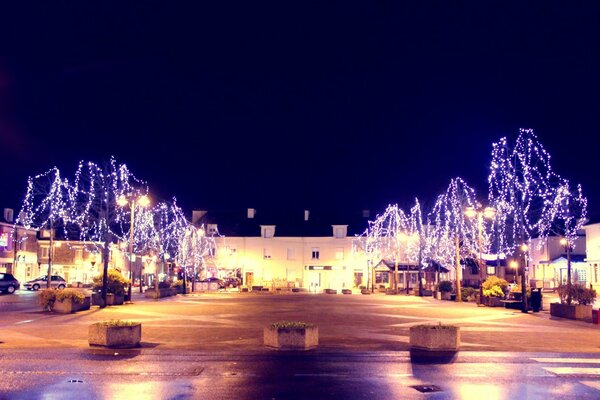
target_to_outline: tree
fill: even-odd
[[[110,161],[101,166],[92,162],[80,162],[76,173],[70,201],[70,210],[71,220],[77,224],[81,240],[102,243],[103,278],[101,295],[103,300],[103,308],[106,304],[107,280],[111,246],[113,241],[124,240],[130,226],[127,210],[117,205],[117,199],[122,196],[128,197],[145,195],[148,191],[146,184],[136,178],[129,170],[125,164],[118,164],[115,159],[111,157]]]
[[[59,170],[55,167],[45,172],[36,176],[28,178],[27,190],[17,222],[28,229],[32,228],[42,230],[48,229],[50,233],[49,238],[47,282],[48,289],[51,283],[52,267],[54,248],[55,229],[61,227],[66,238],[67,234],[67,226],[70,220],[71,215],[68,211],[68,206],[71,195],[71,192],[68,180],[62,178]]]
[[[474,207],[476,203],[475,191],[462,179],[458,177],[452,179],[445,194],[438,196],[431,214],[433,240],[440,248],[432,252],[430,257],[440,262],[444,265],[451,266],[453,257],[456,274],[456,300],[461,302],[461,291],[462,271],[461,260],[465,260],[473,251],[477,242],[477,232],[465,214],[466,207]]]
[[[181,209],[177,204],[176,198],[173,198],[172,203],[162,202],[156,205],[153,210],[154,217],[151,230],[153,233],[154,240],[152,242],[155,249],[158,254],[161,264],[161,270],[164,274],[166,260],[172,257],[177,257],[181,240],[188,224]],[[158,285],[158,278],[155,283]]]
[[[560,179],[552,170],[550,163],[550,156],[531,129],[521,129],[518,137],[514,144],[509,143],[507,139],[503,138],[498,142],[493,144],[492,158],[489,179],[489,202],[496,210],[497,219],[498,251],[508,255],[513,254],[521,247],[525,261],[521,267],[522,292],[526,294],[526,265],[529,258],[530,244],[531,240],[534,236],[543,239],[547,237],[549,230],[549,221],[553,220],[552,207],[554,196],[554,191]],[[523,312],[527,312],[527,297],[523,295]]]

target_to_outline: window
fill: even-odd
[[[311,258],[316,260],[319,259],[320,253],[319,248],[317,247],[313,247],[312,250],[311,254]]]
[[[275,227],[274,225],[261,225],[261,236],[264,238],[272,238],[274,237]]]
[[[344,258],[344,248],[342,247],[337,247],[335,251],[335,259],[338,260],[343,260]]]
[[[210,236],[218,234],[217,224],[207,224],[207,232]]]
[[[47,247],[42,247],[41,250],[41,257],[43,258],[47,258],[49,255],[49,248]]]
[[[287,260],[294,260],[295,258],[295,249],[293,248],[287,248]]]
[[[264,248],[263,251],[263,258],[266,259],[270,259],[272,258],[271,249],[269,248]]]
[[[578,268],[576,271],[576,280],[581,283],[584,285],[587,279],[587,272],[585,268]]]
[[[496,267],[492,266],[487,266],[487,275],[495,275],[496,273]]]
[[[81,260],[82,258],[83,250],[81,249],[77,249],[75,252],[75,259],[77,260]]]

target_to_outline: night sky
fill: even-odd
[[[113,155],[149,184],[154,197],[160,201],[175,196],[190,216],[192,209],[222,210],[251,208],[263,209],[382,210],[391,202],[408,209],[416,195],[427,205],[446,188],[452,177],[461,176],[487,198],[487,179],[492,143],[504,136],[515,138],[520,127],[533,128],[551,155],[555,172],[581,185],[589,199],[591,219],[600,217],[600,191],[597,138],[600,130],[600,7],[594,2],[457,2],[426,1],[404,2],[197,2],[54,2],[0,7],[0,207],[19,208],[28,177],[57,165],[65,175],[73,174],[80,159],[103,161]]]

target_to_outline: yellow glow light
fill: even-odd
[[[117,200],[117,204],[122,207],[128,204],[127,198],[123,195],[120,195]]]

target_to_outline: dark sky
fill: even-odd
[[[159,200],[176,195],[184,209],[277,208],[369,209],[380,211],[390,202],[407,208],[416,196],[428,203],[447,186],[452,177],[461,176],[486,196],[491,145],[502,136],[516,137],[519,127],[533,128],[552,156],[555,171],[581,184],[589,198],[591,216],[600,216],[600,190],[597,139],[600,127],[600,8],[593,2],[457,2],[427,1],[303,2],[151,2],[50,2],[0,7],[0,206],[18,208],[29,176],[57,166],[67,175],[74,171],[79,159],[104,160],[114,155],[148,183]]]

